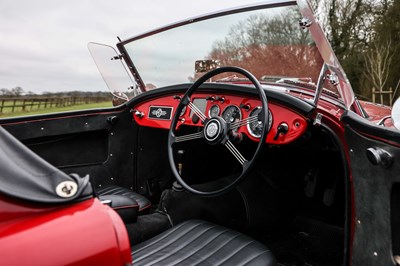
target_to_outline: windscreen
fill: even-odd
[[[201,73],[196,72],[195,66],[198,65],[199,60],[206,62],[214,62],[219,66],[237,66],[247,69],[260,80],[275,81],[286,78],[299,78],[308,82],[316,84],[323,61],[312,39],[308,30],[303,30],[299,25],[299,21],[302,17],[298,10],[297,6],[284,6],[243,12],[222,16],[187,24],[151,35],[139,38],[124,45],[145,85],[147,90],[184,82],[191,82],[197,79]]]

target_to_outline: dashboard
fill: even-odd
[[[236,130],[237,133],[245,135],[250,139],[254,141],[259,141],[262,125],[262,123],[258,117],[262,107],[261,101],[255,97],[247,97],[242,95],[230,94],[226,93],[222,94],[194,93],[191,98],[191,102],[208,117],[221,116],[225,121],[240,125]],[[267,143],[272,144],[287,144],[297,139],[306,131],[307,125],[307,119],[303,116],[287,107],[274,102],[268,101],[269,110]],[[138,125],[142,126],[165,129],[169,129],[172,118],[182,96],[182,94],[173,94],[156,97],[140,103],[133,107],[133,115],[134,119]],[[185,107],[181,112],[177,128],[181,127],[182,125],[202,127],[204,126],[199,118],[189,107]],[[250,118],[250,123],[237,123]],[[282,131],[282,126],[286,129]]]

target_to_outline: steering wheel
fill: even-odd
[[[255,160],[259,156],[262,147],[265,142],[267,134],[268,118],[268,105],[267,98],[263,89],[257,79],[247,70],[237,67],[220,67],[207,73],[197,80],[186,92],[182,97],[173,117],[169,131],[168,142],[168,156],[172,171],[176,179],[185,189],[194,194],[204,196],[217,196],[229,191],[237,185],[246,175],[254,164]],[[178,142],[189,141],[194,139],[203,139],[208,145],[224,145],[238,161],[242,168],[241,173],[236,177],[227,185],[219,189],[212,191],[201,191],[194,188],[186,182],[185,182],[176,169],[173,152],[173,145]],[[259,97],[262,103],[262,109],[260,114],[253,117],[249,117],[236,122],[231,123],[226,121],[220,116],[209,118],[197,107],[191,102],[191,96],[204,82],[217,75],[226,72],[232,72],[241,74],[250,80],[258,92]],[[252,158],[246,159],[235,146],[230,139],[231,132],[242,126],[258,120],[260,118],[262,121],[262,130],[259,142]],[[180,113],[186,105],[202,121],[204,128],[199,132],[176,137],[176,127],[179,120]]]

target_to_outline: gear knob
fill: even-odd
[[[178,150],[177,152],[177,156],[176,158],[178,166],[178,171],[179,175],[182,175],[183,163],[183,158],[185,151],[183,150]]]

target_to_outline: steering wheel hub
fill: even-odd
[[[220,131],[220,127],[217,122],[213,121],[207,125],[206,130],[206,137],[208,140],[212,140],[215,139]]]
[[[222,140],[224,140],[226,135],[227,129],[226,123],[222,118],[218,117],[214,117],[207,122],[204,128],[204,137],[207,142],[208,143],[212,145],[219,144],[220,144]]]

